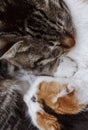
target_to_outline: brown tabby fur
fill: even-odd
[[[11,45],[16,44],[1,58],[4,58],[16,65],[30,72],[31,73],[39,75],[39,74],[48,75],[52,75],[56,68],[58,62],[58,58],[68,51],[75,43],[75,33],[71,18],[70,13],[67,7],[63,1],[59,0],[54,2],[51,0],[49,0],[48,6],[45,0],[38,1],[38,0],[21,1],[12,0],[7,2],[1,1],[2,8],[1,9],[1,33],[0,42],[4,44],[3,46],[1,45],[2,54],[3,53],[9,49]],[[3,48],[7,48],[4,51]],[[17,6],[16,4],[17,1]],[[3,7],[3,12],[2,10]]]
[[[59,59],[62,55],[66,53],[72,48],[75,43],[75,33],[74,28],[69,10],[65,4],[63,0],[59,0],[51,1],[53,0],[48,0],[48,5],[45,0],[0,0],[0,50],[0,55],[2,56],[0,60],[0,129],[3,130],[25,130],[29,129],[34,130],[38,129],[31,125],[33,123],[27,119],[26,114],[27,109],[25,104],[23,100],[24,91],[23,86],[26,88],[27,87],[27,82],[19,79],[19,74],[24,70],[28,72],[29,74],[40,75],[53,75],[59,63]],[[45,116],[49,121],[49,118],[58,124],[56,127],[59,129],[59,125],[56,118],[52,116],[49,117],[47,113],[47,117]],[[38,114],[41,118],[41,120],[43,116],[39,112]],[[42,125],[40,120],[39,120],[37,124]],[[43,126],[46,127],[48,126]]]

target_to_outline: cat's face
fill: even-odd
[[[2,32],[6,33],[10,32],[9,33],[13,34],[14,32],[20,35],[30,35],[39,39],[43,39],[48,41],[49,45],[51,45],[52,46],[58,44],[56,45],[67,47],[71,47],[73,46],[75,41],[74,40],[75,34],[74,27],[72,21],[70,12],[63,0],[18,0],[7,0],[7,2],[4,0],[3,1],[3,3],[1,0],[0,9],[1,7],[0,12],[1,16],[0,21],[0,35]],[[3,4],[4,3],[6,4]]]
[[[20,5],[21,0],[20,2],[10,5],[9,8],[13,5],[13,9],[11,13],[18,10],[15,10],[15,7],[20,8],[19,13],[15,14],[18,16],[14,16],[12,17],[14,18],[10,20],[9,16],[10,12],[7,10],[8,17],[9,19],[9,23],[13,23],[13,19],[15,20],[15,24],[17,25],[18,29],[18,34],[20,31],[20,38],[17,34],[15,37],[14,35],[15,39],[13,37],[13,43],[12,40],[12,36],[10,39],[10,33],[14,33],[14,26],[12,27],[13,31],[9,32],[9,36],[7,44],[11,41],[13,44],[15,40],[15,45],[2,57],[4,58],[23,69],[28,70],[34,74],[46,74],[50,75],[54,72],[58,65],[58,59],[71,48],[75,43],[75,33],[74,28],[71,17],[70,12],[65,4],[63,0],[29,0],[25,2],[24,0],[23,0],[21,4]],[[25,14],[24,10],[20,10],[25,8],[23,7],[25,6],[28,12]],[[2,36],[2,40],[6,42],[6,36]],[[20,21],[22,22],[23,19],[23,24],[22,26],[18,26]],[[13,1],[16,2],[16,0]]]
[[[35,36],[35,37],[47,40],[49,44],[49,46],[53,46],[57,44],[57,46],[61,46],[65,48],[68,47],[68,48],[73,46],[75,42],[74,40],[75,34],[74,27],[72,21],[70,12],[63,0],[30,0],[32,1],[28,0],[30,1],[30,8],[32,5],[33,10],[32,10],[30,15],[27,17],[26,22],[25,30],[33,36]]]

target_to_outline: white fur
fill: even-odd
[[[56,77],[62,77],[66,78],[73,77],[77,71],[78,70],[78,66],[76,62],[74,60],[67,56],[66,56],[60,59],[60,61],[59,66],[56,71],[54,75]],[[65,67],[66,67],[66,68],[65,69]]]
[[[41,129],[39,125],[37,123],[37,117],[36,113],[39,112],[43,112],[43,110],[38,102],[34,102],[32,101],[30,95],[29,97],[30,93],[30,90],[28,94],[26,94],[26,97],[25,95],[24,100],[28,107],[28,114],[31,118],[32,119],[32,123],[38,128]]]
[[[76,44],[72,51],[68,54],[69,57],[75,61],[78,66],[78,70],[72,78],[72,81],[76,83],[76,86],[75,86],[77,90],[77,97],[79,98],[80,102],[81,104],[81,102],[85,104],[86,102],[88,105],[88,1],[86,0],[85,2],[81,0],[65,0],[65,1],[69,8],[71,12],[73,20],[76,30],[77,37],[76,38]],[[63,72],[64,74],[64,69],[68,70],[69,66],[64,66],[65,68],[64,67]]]
[[[35,103],[31,101],[31,97],[34,95],[35,95],[38,84],[42,81],[54,81],[63,83],[65,82],[69,84],[68,87],[70,89],[72,89],[74,87],[76,91],[76,95],[78,99],[80,104],[82,103],[84,104],[88,104],[88,1],[76,0],[64,0],[68,6],[71,12],[74,25],[75,25],[76,31],[76,44],[74,48],[73,48],[71,52],[69,52],[67,56],[60,60],[64,61],[62,62],[61,62],[58,68],[56,73],[55,74],[58,78],[43,77],[39,77],[34,84],[30,89],[26,96],[25,95],[24,99],[27,104],[28,108],[28,112],[31,117],[34,124],[39,128],[39,127],[36,123],[36,112],[42,110],[42,107]],[[64,91],[57,96],[63,96],[64,93],[65,95],[65,91]],[[55,98],[54,101],[56,100]]]
[[[56,71],[55,76],[61,76],[62,78],[65,77],[69,77],[69,82],[70,86],[74,86],[76,90],[76,95],[78,98],[80,103],[87,104],[88,104],[88,1],[78,0],[64,0],[68,6],[71,12],[73,20],[74,26],[75,24],[76,32],[76,44],[74,48],[70,51],[66,57],[64,57],[64,62],[60,64],[60,67],[58,67],[57,72]],[[67,57],[67,56],[72,59],[70,60],[72,61],[68,62]],[[73,66],[72,60],[74,61],[74,65]],[[60,68],[63,67],[62,69]],[[70,75],[73,74],[72,76]]]

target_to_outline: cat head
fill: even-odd
[[[63,0],[54,0],[56,1],[50,0],[32,0],[24,1],[24,0],[16,2],[18,0],[13,0],[14,2],[7,4],[9,7],[8,9],[6,5],[7,10],[5,10],[8,17],[6,17],[7,20],[5,26],[9,25],[10,30],[8,34],[8,27],[6,32],[0,37],[1,43],[4,42],[5,44],[4,48],[9,45],[11,44],[13,46],[8,50],[8,49],[4,51],[7,51],[3,56],[2,59],[5,59],[15,65],[22,69],[24,69],[30,72],[31,73],[41,75],[39,74],[49,75],[53,75],[53,74],[57,67],[59,63],[58,62],[60,57],[71,49],[75,44],[75,35],[74,24],[73,26],[71,15],[69,10]],[[18,33],[16,35],[12,36],[12,35],[15,30]],[[14,21],[17,28],[15,29],[14,28]],[[12,16],[12,19],[9,17]]]
[[[75,33],[74,26],[72,22],[72,18],[70,12],[68,8],[63,0],[31,0],[31,5],[34,5],[35,8],[32,12],[30,16],[29,15],[27,20],[28,20],[27,24],[30,30],[31,26],[36,32],[36,36],[40,36],[39,34],[38,34],[40,30],[40,34],[41,32],[41,37],[45,38],[46,39],[47,39],[52,42],[53,45],[55,41],[56,42],[60,45],[67,47],[72,47],[70,46],[74,45],[74,41]]]
[[[37,37],[38,38],[47,40],[50,46],[52,46],[56,45],[56,44],[65,48],[69,48],[73,46],[75,43],[75,33],[74,26],[72,22],[72,18],[70,12],[68,8],[64,2],[63,0],[31,0],[31,1],[29,0],[30,6],[30,8],[34,8],[33,9],[30,14],[30,16],[29,14],[26,20],[25,18],[26,23],[25,26],[25,30],[33,36]]]
[[[72,47],[75,43],[75,34],[74,25],[73,25],[71,16],[70,12],[68,8],[63,0],[18,0],[6,0],[8,1],[3,0],[3,2],[1,0],[0,9],[1,7],[0,12],[0,34],[4,32],[4,33],[8,33],[12,34],[15,33],[23,36],[24,35],[32,35],[30,36],[35,37],[38,39],[43,39],[47,41],[48,41],[49,45],[52,46],[56,45],[62,46],[66,48]],[[3,4],[4,1],[5,4]]]

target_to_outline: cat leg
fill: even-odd
[[[39,112],[41,111],[37,112],[37,123],[39,126],[40,128],[41,126],[41,130],[60,130],[60,126],[57,120],[58,119],[53,116],[47,113],[43,112]]]
[[[60,126],[57,120],[57,118],[47,113],[43,110],[43,108],[42,104],[41,104],[37,102],[35,97],[30,98],[30,93],[28,93],[24,98],[24,100],[26,103],[28,107],[28,115],[31,116],[32,121],[35,126],[40,130],[60,130]]]
[[[36,93],[37,99],[39,103],[43,104],[43,102],[48,106],[53,109],[56,113],[65,114],[75,114],[81,111],[85,106],[82,104],[80,104],[80,102],[77,97],[76,94],[76,89],[75,91],[74,87],[69,87],[69,84],[64,84],[54,81],[56,82],[52,81],[48,82],[44,81],[42,82],[38,85]]]
[[[76,90],[73,84],[72,83],[72,87],[70,83],[60,80],[62,82],[58,82],[58,80],[54,80],[53,78],[46,78],[46,81],[44,77],[43,79],[40,78],[37,82],[33,84],[31,88],[29,90],[27,94],[25,95],[24,100],[26,103],[28,107],[28,113],[31,117],[32,121],[35,126],[41,130],[60,130],[60,125],[55,117],[49,114],[44,111],[44,105],[46,105],[57,113],[62,114],[75,114],[81,111],[85,106],[84,104],[80,103],[80,101],[77,96]]]

